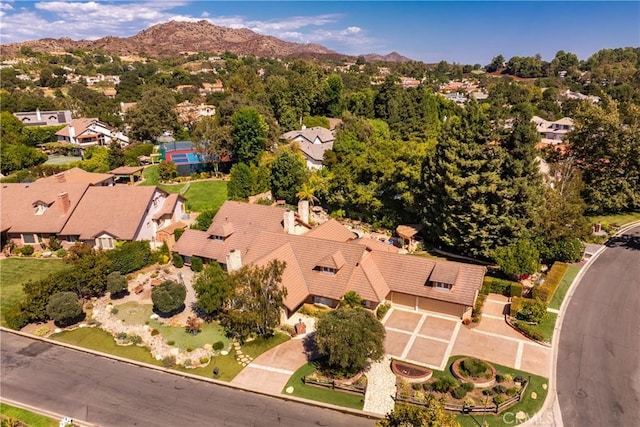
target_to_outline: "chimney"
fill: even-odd
[[[306,224],[309,224],[309,201],[307,200],[300,200],[298,203],[298,214],[300,218],[301,221]]]
[[[58,198],[60,201],[61,205],[60,205],[64,213],[65,213],[69,210],[70,206],[70,201],[69,196],[67,192],[63,192],[59,193]]]
[[[284,231],[288,234],[295,234],[295,215],[293,211],[287,209],[284,213]]]
[[[74,126],[70,125],[69,126],[69,136],[72,143],[76,135]]]
[[[305,126],[303,123],[302,128],[303,131],[306,130],[306,124]]]
[[[227,272],[231,272],[239,270],[242,266],[241,251],[237,249],[233,249],[227,254],[226,258]]]
[[[38,108],[36,110],[36,115],[37,121],[41,121],[42,120],[41,115],[41,114]]]
[[[60,173],[54,175],[56,179],[56,182],[61,183],[67,182],[66,181],[65,173],[64,172],[60,172]]]

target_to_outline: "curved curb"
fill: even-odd
[[[13,406],[22,409],[47,417],[51,418],[57,421],[62,419],[66,416],[61,414],[43,409],[38,407],[33,406],[2,397],[0,400],[1,403]],[[74,424],[80,427],[99,427],[95,424],[91,424],[81,420],[72,419]]]
[[[34,340],[45,342],[54,345],[67,348],[76,351],[114,360],[132,365],[162,372],[167,374],[179,376],[190,379],[206,382],[233,389],[278,399],[285,401],[290,401],[304,404],[369,419],[380,419],[385,416],[377,414],[355,409],[343,407],[322,402],[286,395],[273,394],[255,390],[227,382],[174,370],[109,354],[86,348],[41,337],[37,337],[23,332],[10,329],[0,326],[0,331],[10,333]],[[2,398],[1,400],[11,404],[6,399]],[[19,406],[17,402],[15,406]],[[91,426],[85,423],[84,425]]]
[[[583,277],[601,253],[609,248],[605,245],[610,239],[638,226],[640,226],[640,220],[625,225],[618,230],[614,235],[610,236],[600,249],[592,255],[578,273],[567,291],[560,308],[554,329],[552,344],[552,364],[549,379],[549,391],[543,405],[537,413],[533,416],[531,420],[520,425],[529,427],[546,424],[539,424],[550,417],[539,417],[549,410],[553,414],[552,418],[553,422],[545,425],[552,425],[556,427],[563,427],[562,415],[558,400],[556,384],[558,351],[560,335],[567,306],[580,283]]]

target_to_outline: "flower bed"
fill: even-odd
[[[428,380],[432,377],[433,373],[430,369],[410,364],[396,360],[392,360],[391,364],[391,368],[394,374],[404,379],[410,383],[414,383],[423,382]]]
[[[320,387],[335,389],[351,393],[365,395],[367,384],[367,378],[363,375],[363,371],[358,373],[353,377],[345,379],[335,379],[326,376],[317,371],[313,372],[313,373],[302,378],[304,384]]]
[[[496,382],[496,369],[489,363],[473,358],[462,358],[457,360],[452,364],[451,369],[454,376],[459,380],[463,382],[472,383],[475,387],[482,388],[487,388],[493,386]]]

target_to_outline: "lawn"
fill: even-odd
[[[337,391],[315,386],[305,385],[302,381],[303,377],[310,374],[316,369],[312,363],[308,363],[296,371],[285,386],[282,393],[289,394],[284,391],[289,387],[293,387],[294,391],[290,394],[297,397],[328,403],[339,406],[363,410],[364,402],[364,396],[360,395]]]
[[[640,212],[629,212],[620,214],[610,215],[596,216],[588,217],[592,224],[600,223],[604,225],[606,224],[617,227],[636,221],[640,220]]]
[[[218,341],[222,341],[227,349],[230,344],[230,340],[225,336],[223,328],[219,326],[217,322],[205,323],[202,326],[201,332],[196,335],[190,334],[182,327],[173,327],[154,320],[150,320],[150,317],[153,313],[151,304],[139,304],[135,302],[128,302],[124,304],[117,305],[118,311],[115,316],[128,324],[149,324],[150,327],[157,329],[164,338],[168,341],[174,341],[176,347],[184,349],[191,348],[193,349],[202,347],[206,344],[213,344]]]
[[[12,419],[17,420],[21,423],[29,427],[55,427],[59,426],[59,422],[51,418],[38,414],[29,411],[24,409],[9,405],[4,403],[0,403],[0,417],[3,421],[1,426],[5,426],[4,420]],[[14,425],[7,422],[6,425]]]
[[[161,188],[170,193],[180,193],[184,187],[188,185],[186,192],[182,195],[187,199],[186,208],[191,211],[197,212],[201,212],[205,210],[217,210],[227,198],[227,182],[218,180],[206,181],[201,181],[171,185],[158,184],[158,173],[157,166],[146,167],[143,173],[145,180],[141,185],[157,185]]]
[[[558,314],[549,312],[548,311],[546,317],[536,325],[532,325],[532,329],[536,330],[543,335],[543,341],[548,343],[552,343],[553,334]]]
[[[61,260],[57,259],[10,258],[0,260],[0,324],[5,325],[3,313],[12,305],[17,303],[22,298],[23,294],[22,284],[30,280],[38,280],[54,273],[70,267]]]
[[[522,410],[530,419],[540,410],[546,398],[547,390],[543,389],[543,384],[549,384],[546,378],[500,365],[490,362],[496,369],[497,373],[505,374],[509,374],[513,376],[520,375],[530,378],[530,382],[527,387],[525,396],[520,402],[498,415],[486,415],[485,420],[489,427],[506,426],[509,420],[513,422],[513,416],[504,418],[505,413],[510,413],[513,415]],[[482,415],[465,415],[461,414],[456,417],[462,427],[477,427],[482,422]],[[450,367],[453,362],[463,356],[452,356],[448,362],[446,371],[433,371],[433,377],[438,378],[448,377],[454,378],[450,371]],[[531,392],[537,393],[537,399],[531,399]]]
[[[580,266],[570,265],[567,271],[563,277],[552,298],[550,302],[549,307],[555,309],[560,309],[565,296],[570,286],[574,280],[581,268]]]
[[[133,345],[129,346],[118,346],[110,334],[98,328],[79,328],[72,331],[64,331],[60,333],[52,335],[50,338],[54,340],[98,351],[129,359],[154,365],[160,366],[161,362],[156,360],[152,356],[148,348]]]

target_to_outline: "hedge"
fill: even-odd
[[[500,294],[509,297],[518,296],[518,297],[522,296],[523,286],[521,283],[490,277],[485,277],[483,282],[483,286],[481,292],[482,294],[486,295],[490,293]]]
[[[520,297],[512,297],[510,307],[510,315],[511,317],[515,317],[517,313],[520,309],[522,305],[527,299]]]
[[[533,297],[538,298],[545,302],[548,305],[552,298],[557,288],[561,282],[568,269],[569,265],[565,263],[556,262],[549,271],[543,284],[533,288]]]
[[[544,341],[544,337],[543,334],[530,325],[525,322],[514,320],[512,323],[514,327],[524,334],[526,336],[537,341]]]

